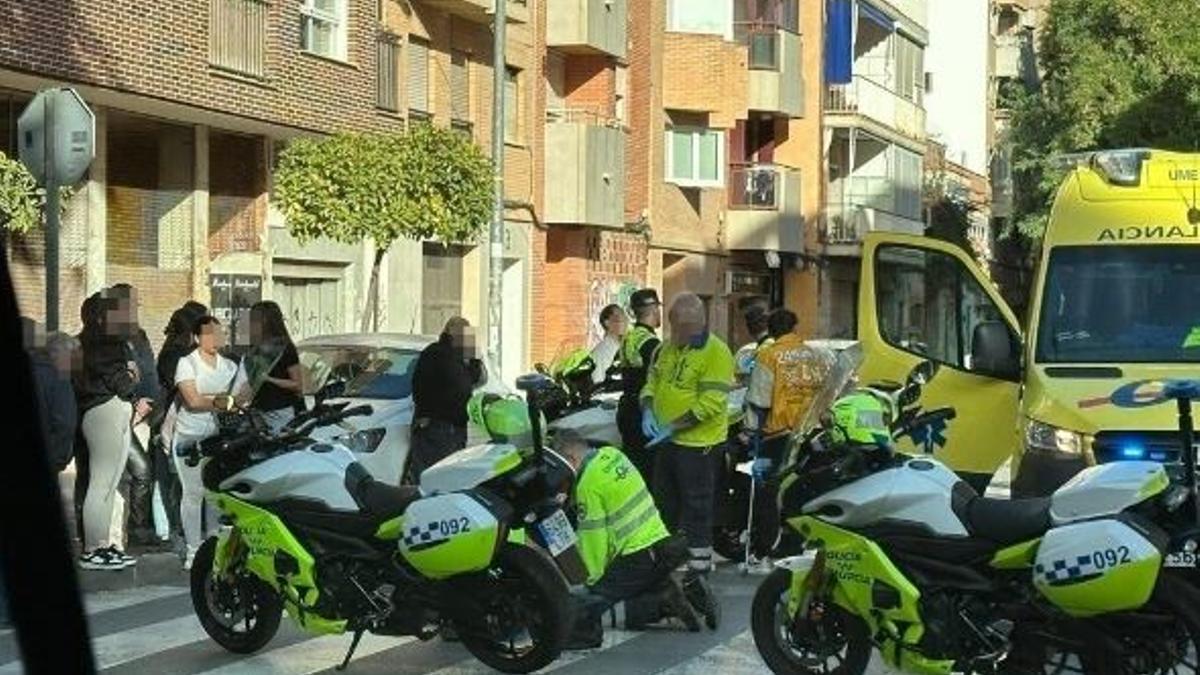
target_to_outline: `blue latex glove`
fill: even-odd
[[[653,413],[653,411],[648,408],[643,410],[642,416],[641,429],[643,436],[649,439],[657,437],[661,430],[658,422]]]
[[[674,436],[674,430],[670,425],[659,429],[657,433],[649,439],[646,445],[647,448],[653,447],[670,439]]]
[[[753,462],[751,468],[751,474],[754,480],[760,483],[765,482],[769,477],[773,468],[773,463],[771,459],[766,457],[758,457]]]

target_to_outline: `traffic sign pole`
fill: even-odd
[[[48,162],[46,167],[45,182],[45,219],[46,223],[45,240],[45,313],[47,334],[59,330],[60,316],[59,280],[60,268],[60,242],[61,220],[60,194],[57,168],[52,162]],[[45,128],[50,128],[54,116],[55,96],[47,97],[44,113]],[[47,133],[43,135],[45,146],[45,157],[55,157],[55,133]]]

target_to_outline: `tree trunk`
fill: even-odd
[[[362,322],[361,332],[378,332],[379,301],[379,272],[382,260],[387,249],[377,248],[375,252],[365,309]]]

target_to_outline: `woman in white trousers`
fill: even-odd
[[[240,401],[246,388],[245,373],[238,365],[218,352],[224,344],[223,329],[216,317],[204,316],[197,321],[194,329],[197,340],[197,349],[179,360],[174,380],[180,397],[174,413],[171,446],[175,465],[182,487],[180,514],[186,542],[185,569],[190,569],[192,560],[203,541],[216,529],[215,518],[204,519],[204,489],[200,464],[193,467],[187,465],[187,455],[194,445],[218,432],[216,412],[230,409],[235,399]]]

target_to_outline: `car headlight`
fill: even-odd
[[[386,434],[386,430],[381,427],[355,431],[351,433],[335,437],[333,440],[344,445],[353,452],[358,453],[371,453],[375,451],[382,441]]]
[[[1025,446],[1029,449],[1056,452],[1071,455],[1082,455],[1084,451],[1084,435],[1078,432],[1064,429],[1032,419],[1027,419],[1025,433]]]

